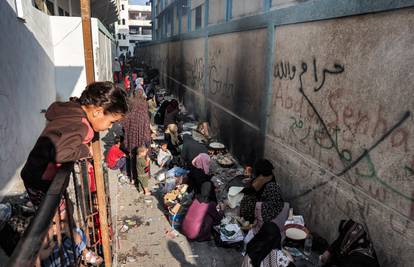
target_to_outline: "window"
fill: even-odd
[[[188,9],[189,9],[189,5],[188,0],[181,0],[182,2],[181,6],[182,12],[181,10],[182,14],[186,14]]]
[[[118,34],[118,40],[122,39],[121,38],[121,34],[119,32]]]
[[[121,6],[122,11],[123,10],[125,10],[124,7],[123,3]]]
[[[143,27],[142,30],[142,35],[151,35],[152,34],[152,30],[151,27]]]
[[[122,25],[125,25],[125,19],[122,19]]]
[[[126,34],[123,34],[123,38],[125,41],[126,37]]]
[[[69,12],[65,12],[67,11],[63,12],[65,13],[65,16],[70,16]]]
[[[202,24],[202,5],[201,5],[196,8],[195,19],[195,28],[196,30],[201,28]]]
[[[151,20],[151,12],[147,11],[143,11],[142,13],[141,11],[141,16],[143,20]]]
[[[64,11],[60,6],[58,9],[59,16],[64,16]]]

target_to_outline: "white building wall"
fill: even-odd
[[[52,28],[52,38],[54,46],[55,63],[56,71],[55,82],[56,80],[56,96],[57,100],[66,101],[71,96],[79,96],[85,87],[86,81],[86,75],[84,67],[84,60],[83,41],[81,19],[80,17],[50,17]]]
[[[0,199],[13,187],[14,183],[20,176],[20,170],[37,138],[46,123],[41,110],[46,108],[56,99],[55,82],[55,71],[53,61],[53,45],[50,35],[50,26],[49,17],[31,6],[31,1],[22,1],[25,21],[18,20],[14,11],[14,1],[8,0],[0,2],[0,31],[2,35],[0,42],[1,73],[0,78],[0,138],[1,142],[0,157]]]
[[[81,18],[77,17],[69,17],[49,16],[33,7],[30,1],[22,1],[25,21],[17,19],[13,0],[0,1],[0,30],[5,38],[0,38],[0,55],[1,61],[0,70],[2,74],[0,78],[0,138],[1,142],[0,159],[0,199],[10,193],[11,189],[20,178],[20,170],[40,133],[45,125],[44,114],[40,112],[45,109],[56,100],[67,101],[70,96],[79,96],[86,85],[86,77],[84,67],[84,57]],[[99,31],[98,20],[92,19],[96,80],[112,80],[112,50],[113,42],[103,31]]]
[[[52,37],[54,45],[54,49],[56,70],[56,96],[57,100],[65,101],[71,96],[79,96],[84,89],[86,84],[86,76],[84,60],[83,39],[81,21],[80,17],[50,17],[52,24]],[[92,21],[92,31],[94,54],[95,79],[100,81],[105,80],[112,80],[112,67],[111,44],[112,40],[105,34],[99,30],[98,20],[93,18]]]

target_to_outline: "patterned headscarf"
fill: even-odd
[[[210,161],[210,157],[208,154],[204,153],[201,153],[193,159],[192,163],[196,168],[203,169],[205,174],[209,174]]]
[[[127,148],[130,152],[139,147],[144,145],[148,147],[151,141],[150,119],[148,113],[148,106],[147,102],[143,99],[139,97],[135,97],[132,101],[130,111],[122,122],[123,127],[125,132],[125,144]]]

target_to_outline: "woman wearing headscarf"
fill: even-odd
[[[169,124],[177,124],[178,120],[179,108],[179,104],[177,100],[176,99],[172,99],[169,104],[166,108],[164,118],[164,129],[166,129]]]
[[[211,177],[209,174],[210,158],[209,154],[201,153],[192,160],[192,164],[190,167],[190,171],[187,176],[189,181],[189,186],[194,190],[197,199],[201,202],[205,202],[214,201],[215,199],[213,190],[213,186],[211,181]]]
[[[246,251],[246,255],[243,262],[242,267],[294,267],[293,260],[282,250],[281,243],[281,236],[279,227],[275,223],[271,222],[265,222],[259,231],[247,245]]]
[[[191,163],[195,157],[202,153],[208,153],[208,150],[206,145],[198,142],[194,140],[190,134],[184,134],[182,140],[183,138],[183,144],[181,152],[181,158],[186,166],[191,166],[192,164]]]
[[[171,152],[173,156],[178,156],[179,154],[179,150],[178,148],[181,143],[182,143],[178,134],[178,126],[175,124],[169,124],[166,129],[164,135],[164,139],[167,143],[167,147],[170,152]]]
[[[262,159],[257,162],[254,167],[255,177],[250,186],[247,187],[241,191],[245,194],[240,204],[240,216],[252,223],[255,221],[255,213],[256,205],[260,205],[261,215],[261,221],[268,222],[276,218],[282,210],[284,206],[284,202],[281,196],[281,192],[280,187],[277,183],[273,171],[274,167],[268,160]]]
[[[131,107],[130,111],[122,122],[122,125],[125,133],[124,140],[125,146],[130,154],[131,162],[130,170],[135,170],[135,164],[134,160],[136,157],[136,151],[138,147],[144,146],[149,147],[151,140],[150,119],[148,113],[148,105],[144,97],[139,95],[134,97],[130,103]],[[132,172],[132,178],[136,178],[136,173]]]
[[[200,143],[207,144],[208,144],[210,139],[211,139],[209,129],[208,122],[200,122],[199,124],[198,122],[197,128],[192,131],[192,133],[193,139]]]

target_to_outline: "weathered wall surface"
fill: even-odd
[[[264,85],[265,78],[263,68],[265,64],[265,58],[266,30],[262,30],[233,33],[215,36],[208,39],[208,85],[207,94],[209,105],[208,115],[214,132],[221,138],[226,138],[225,143],[243,162],[251,164],[253,159],[257,157],[261,152],[262,147],[259,130],[260,124],[260,117],[261,101]]]
[[[56,100],[65,101],[71,96],[79,96],[85,87],[86,81],[86,77],[84,65],[83,43],[81,18],[77,17],[67,17],[51,16],[51,36],[53,40],[54,61],[56,69],[55,84],[56,82]],[[70,51],[70,56],[68,56],[68,51]]]
[[[0,160],[0,199],[9,194],[15,183],[20,177],[20,170],[45,124],[44,114],[40,112],[56,100],[67,101],[69,97],[74,95],[79,96],[86,85],[84,70],[84,61],[81,20],[75,17],[67,17],[49,16],[34,8],[31,1],[22,1],[23,7],[24,21],[19,19],[14,11],[15,1],[0,1],[0,29],[4,36],[0,40],[1,73],[0,78],[0,137],[1,141]],[[98,31],[97,20],[93,18],[93,23],[96,34],[94,49],[99,57],[95,57],[97,79],[112,79],[111,48],[110,39],[103,37],[102,32]]]
[[[319,228],[324,235],[333,238],[338,221],[346,216],[367,223],[381,260],[388,266],[393,266],[402,261],[408,263],[413,261],[414,213],[413,207],[414,193],[414,158],[413,121],[414,97],[411,89],[414,83],[414,76],[411,65],[414,61],[414,51],[412,47],[414,40],[414,10],[394,12],[280,27],[276,30],[275,61],[273,72],[273,87],[272,109],[266,142],[266,154],[278,167],[286,197],[295,199],[294,203],[304,211],[308,222],[314,228]]]
[[[190,110],[195,111],[205,104],[207,118],[217,135],[243,163],[250,163],[263,153],[275,164],[277,177],[286,200],[290,201],[297,213],[303,214],[309,227],[331,241],[336,237],[338,224],[341,219],[351,218],[367,225],[382,266],[412,266],[414,242],[414,158],[413,123],[414,97],[412,91],[414,76],[412,69],[414,61],[414,8],[276,27],[274,33],[268,29],[262,29],[215,35],[207,38],[189,39],[145,47],[141,52],[146,61],[168,73],[162,84],[181,94]],[[278,1],[278,6],[286,6],[298,1]],[[150,57],[161,55],[166,58],[155,61]],[[262,119],[266,113],[267,128],[263,128]],[[272,57],[269,62],[269,52],[273,48]],[[266,107],[267,94],[270,105]]]
[[[56,67],[56,73],[55,78],[56,82],[56,99],[62,101],[67,101],[72,96],[80,96],[86,85],[86,78],[85,65],[81,18],[79,17],[72,17],[50,16],[51,26],[51,37],[53,41],[54,63]],[[112,48],[113,41],[101,30],[97,19],[92,18],[92,36],[94,55],[94,61],[95,79],[98,81],[112,80],[112,61],[114,58]]]
[[[36,138],[44,126],[45,120],[41,110],[46,108],[55,98],[55,70],[53,62],[53,45],[49,34],[50,26],[48,16],[31,7],[31,1],[22,1],[25,15],[25,23],[17,19],[14,9],[14,1],[0,1],[0,31],[4,34],[0,39],[0,54],[2,75],[0,75],[0,138],[1,142],[0,159],[0,199],[13,185],[13,177],[18,178],[20,169],[33,145]]]

